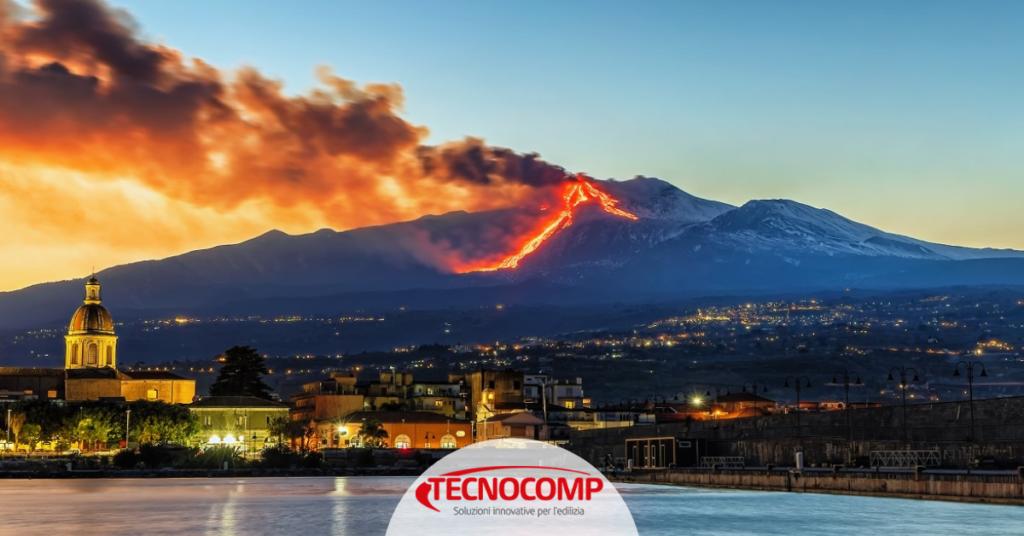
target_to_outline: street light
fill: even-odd
[[[754,381],[744,383],[742,387],[742,392],[747,393],[747,385],[751,385],[751,393],[753,394],[755,403],[754,405],[755,413],[757,413],[759,398],[757,394],[759,384],[762,388],[762,393],[767,393],[768,391],[766,384],[763,382]]]
[[[968,441],[973,441],[975,434],[975,420],[973,406],[973,395],[974,369],[977,365],[981,367],[981,371],[979,377],[988,377],[987,372],[981,362],[976,361],[972,362],[961,361],[956,364],[953,376],[957,377],[961,376],[960,369],[962,365],[966,369],[969,386],[970,405],[971,417],[971,433]]]
[[[898,372],[900,378],[900,382],[899,386],[902,391],[904,442],[909,443],[907,426],[906,401],[907,375],[912,372],[913,374],[912,382],[920,382],[916,369],[908,367],[900,367],[894,367],[890,370],[887,381],[894,381],[893,371]]]
[[[834,386],[841,385],[836,381],[840,375],[843,379],[842,384],[845,390],[845,401],[844,412],[846,413],[848,441],[852,441],[851,416],[849,412],[850,408],[849,395],[851,377],[856,377],[854,385],[859,386],[864,385],[858,373],[854,371],[842,370],[835,373],[832,380],[829,385]]]
[[[790,387],[790,379],[794,380],[794,385],[797,401],[797,407],[796,411],[797,417],[797,429],[798,438],[801,432],[800,427],[800,415],[801,411],[800,402],[800,398],[802,386],[801,384],[804,383],[803,388],[810,388],[811,384],[807,376],[793,376],[791,375],[786,378],[784,385],[785,389]]]
[[[705,402],[705,397],[697,390],[693,390],[691,391],[679,391],[673,396],[672,400],[677,403],[687,404],[694,408],[699,407]]]
[[[712,400],[712,390],[714,390],[714,400],[720,397],[724,386],[715,385],[708,388],[704,396],[710,400]],[[728,388],[725,388],[725,392],[727,395],[730,394]]]

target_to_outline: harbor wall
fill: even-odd
[[[992,503],[1024,506],[1024,479],[1019,474],[930,474],[926,471],[904,472],[852,472],[836,471],[804,472],[792,470],[720,470],[674,469],[670,470],[635,471],[614,476],[610,479],[618,482],[691,486],[785,492],[828,493],[888,497]]]

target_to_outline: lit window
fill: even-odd
[[[444,401],[438,400],[436,401],[435,402],[435,407],[443,407],[444,403],[442,402]]]
[[[147,399],[150,400],[156,400],[158,397],[158,391],[155,389],[151,389],[147,390]]]
[[[57,398],[57,391],[55,390],[49,390],[47,393],[47,397],[52,399]]]
[[[572,400],[568,401],[565,401],[564,403],[564,407],[568,409],[574,409],[575,404],[574,401],[570,401]]]
[[[400,434],[402,435],[397,436],[395,440],[394,447],[400,449],[406,449],[411,448],[411,442],[410,437],[404,434]]]
[[[441,449],[453,449],[457,448],[456,441],[455,437],[449,434],[442,437],[441,440]]]

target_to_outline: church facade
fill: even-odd
[[[0,396],[16,394],[21,398],[60,399],[71,401],[135,401],[139,400],[158,401],[177,404],[191,404],[195,396],[195,381],[164,371],[122,371],[117,369],[117,338],[112,317],[102,303],[99,280],[93,275],[86,283],[85,300],[72,316],[65,339],[65,369],[15,368],[0,368]]]

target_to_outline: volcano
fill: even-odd
[[[517,268],[522,259],[535,251],[556,234],[572,225],[575,211],[582,203],[591,202],[595,203],[606,213],[631,220],[639,220],[636,215],[615,207],[619,201],[601,190],[593,184],[592,179],[576,176],[573,181],[567,181],[563,189],[562,198],[563,204],[562,208],[550,222],[545,224],[541,231],[527,240],[516,253],[506,258],[496,265],[486,265],[461,271],[464,273],[477,271],[483,272]]]
[[[1024,251],[979,249],[931,243],[879,230],[826,210],[787,200],[755,200],[738,207],[693,196],[658,178],[639,178],[626,181],[600,181],[580,176],[561,185],[557,211],[534,205],[476,213],[456,212],[394,224],[343,231],[323,230],[295,237],[275,230],[246,242],[111,268],[97,274],[104,282],[105,300],[125,317],[150,311],[215,311],[219,314],[289,314],[407,306],[428,308],[467,307],[505,303],[577,305],[596,302],[636,303],[712,294],[737,295],[856,288],[885,290],[966,285],[1024,285]],[[0,328],[33,326],[60,321],[76,304],[81,281],[42,284],[0,295]]]

